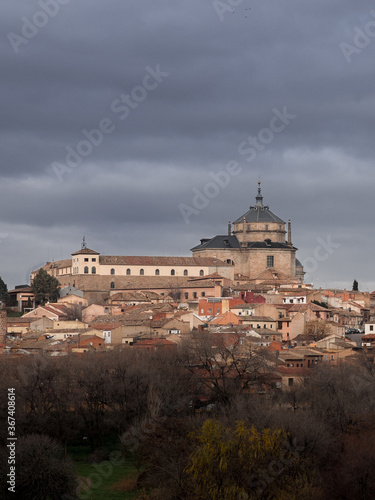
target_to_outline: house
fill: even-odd
[[[240,320],[238,316],[231,311],[226,312],[226,313],[219,315],[212,319],[209,323],[209,328],[212,329],[212,327],[229,325],[230,326],[236,326],[240,325]]]
[[[33,309],[35,306],[35,298],[31,286],[27,285],[18,285],[12,290],[8,291],[9,299],[9,306],[16,309],[21,312],[23,312],[26,310]]]
[[[258,329],[269,329],[277,333],[277,321],[270,317],[264,316],[239,316],[240,322],[243,326],[249,325],[251,328]]]
[[[78,338],[77,342],[70,344],[69,350],[73,353],[84,353],[93,350],[104,350],[105,346],[104,339],[97,335],[87,334],[89,335],[83,335]]]
[[[34,319],[31,324],[30,330],[36,332],[44,332],[48,330],[48,329],[52,329],[54,324],[54,320],[44,316],[39,318],[35,319],[31,317],[29,318],[24,318],[27,319]]]
[[[258,345],[262,346],[263,347],[269,347],[273,342],[277,342],[281,345],[282,338],[282,334],[276,330],[272,330],[268,328],[252,328],[248,329],[248,334],[252,336],[253,335],[259,335],[260,341],[259,339]]]
[[[76,305],[76,306],[87,307],[88,305],[88,300],[81,296],[82,295],[78,295],[75,293],[70,293],[72,294],[67,294],[62,297],[58,298],[58,303]]]
[[[35,309],[26,313],[21,317],[26,318],[32,317],[39,318],[46,317],[55,320],[60,320],[67,319],[71,314],[71,310],[67,306],[63,304],[53,303],[49,303],[43,306],[39,306]]]
[[[362,338],[362,347],[368,348],[371,349],[374,347],[375,347],[375,333],[371,333],[363,335],[362,334],[361,340]]]
[[[34,318],[14,317],[6,317],[6,330],[8,334],[15,336],[21,336],[30,331],[31,330],[31,326],[35,320]]]
[[[375,322],[371,321],[373,322],[369,322],[365,323],[364,327],[365,331],[365,335],[374,334],[375,334]]]

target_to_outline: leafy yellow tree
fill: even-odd
[[[271,498],[276,487],[279,495],[287,488],[291,488],[293,482],[301,479],[301,462],[298,451],[291,446],[286,432],[282,430],[276,430],[266,429],[260,432],[253,426],[248,426],[242,421],[237,422],[234,428],[227,428],[215,420],[207,420],[198,433],[193,436],[197,442],[197,446],[190,458],[190,463],[186,471],[190,477],[195,489],[195,494],[194,498],[218,500],[265,498]]]

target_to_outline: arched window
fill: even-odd
[[[115,283],[113,282],[110,283],[110,288],[113,289],[115,288]]]
[[[200,271],[199,275],[202,276],[204,276],[204,270],[200,270]]]
[[[128,268],[126,271],[126,275],[131,275],[131,270]]]
[[[185,269],[183,274],[185,275],[183,276],[188,276],[188,270]]]
[[[92,267],[92,274],[96,274],[96,267]]]
[[[84,273],[87,274],[89,273],[89,269],[88,266],[85,266],[84,269]]]
[[[140,275],[144,275],[144,269],[140,269]]]
[[[115,275],[115,270],[113,267],[110,272],[111,275]]]
[[[158,276],[160,275],[160,270],[158,269],[155,270],[155,275]]]
[[[176,270],[172,269],[170,274],[172,275],[170,276],[174,276],[175,275],[175,271]]]

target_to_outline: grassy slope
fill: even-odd
[[[96,464],[91,463],[89,459],[90,451],[89,447],[85,446],[69,446],[68,453],[74,461],[74,466],[76,474],[80,478],[78,483],[79,491],[86,500],[97,500],[108,499],[115,500],[134,499],[138,497],[138,492],[135,488],[135,480],[137,476],[137,470],[133,462],[130,458],[124,459],[122,463],[110,463],[107,461]],[[108,448],[111,451],[119,451],[118,445],[112,443]],[[85,489],[84,482],[86,477],[89,482],[89,489]]]

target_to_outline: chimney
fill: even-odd
[[[288,222],[288,237],[287,244],[290,246],[294,246],[292,245],[291,230],[291,219],[289,219]]]
[[[231,236],[231,221],[229,221],[228,224],[228,236]]]

